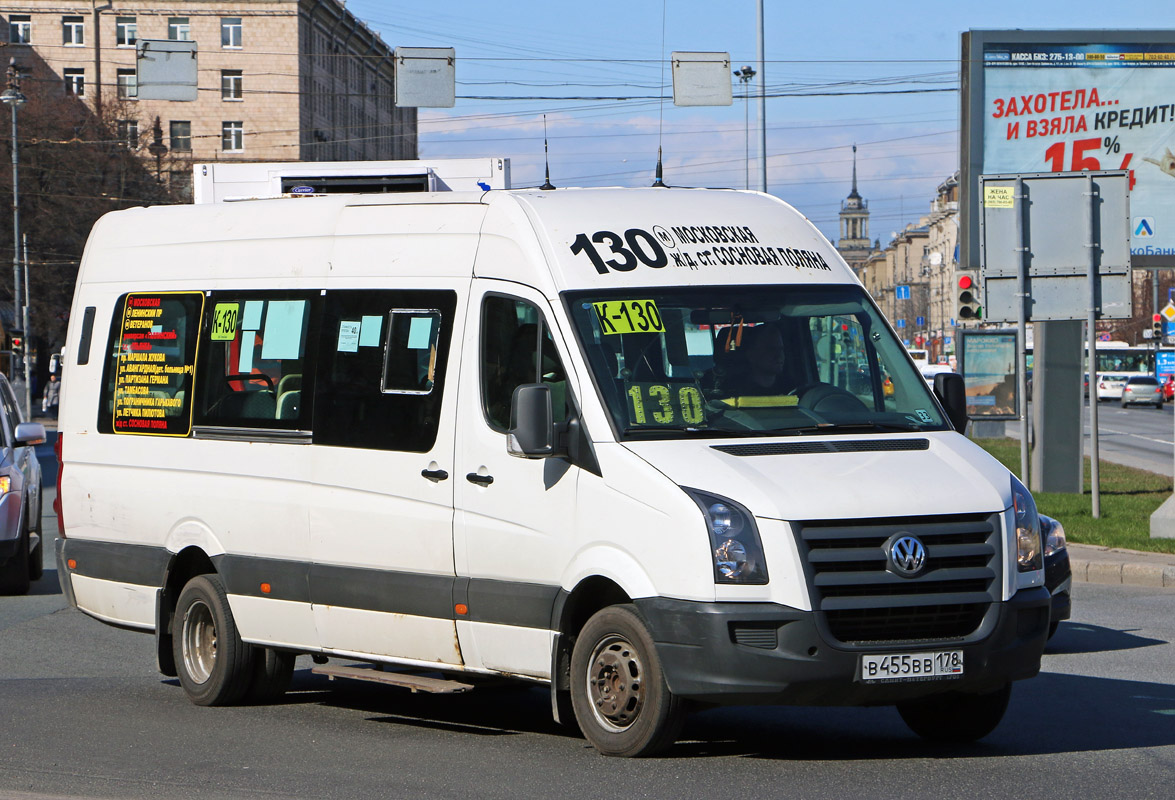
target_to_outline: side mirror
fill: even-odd
[[[29,446],[41,444],[46,441],[46,432],[43,424],[32,422],[24,422],[17,425],[14,436],[17,446]]]
[[[945,410],[951,423],[955,430],[961,433],[965,432],[968,420],[966,405],[965,383],[962,376],[956,373],[941,373],[934,376],[934,392]]]
[[[507,450],[510,455],[525,458],[545,458],[555,455],[555,431],[551,390],[549,384],[523,384],[515,388],[511,405],[511,423],[507,439]]]

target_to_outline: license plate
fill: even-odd
[[[963,651],[958,650],[882,655],[862,655],[860,661],[860,678],[862,682],[887,682],[920,681],[962,677],[964,670]]]

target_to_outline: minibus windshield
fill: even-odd
[[[566,293],[564,297],[580,343],[617,431],[626,439],[708,436],[767,436],[845,433],[944,430],[949,427],[928,386],[861,287],[852,285],[810,287],[745,285]]]

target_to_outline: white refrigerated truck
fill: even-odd
[[[1038,520],[1031,495],[1005,468],[958,432],[966,422],[959,376],[943,375],[929,388],[889,325],[830,243],[790,205],[757,193],[678,189],[563,189],[333,196],[307,202],[289,198],[118,211],[96,223],[80,269],[68,336],[60,434],[58,571],[69,603],[103,622],[154,634],[160,671],[176,676],[193,702],[210,705],[260,700],[284,692],[297,654],[312,654],[325,672],[437,690],[467,689],[488,676],[548,684],[554,712],[608,755],[641,755],[671,745],[689,702],[896,705],[915,732],[937,740],[971,740],[989,733],[1003,716],[1012,682],[1037,674],[1049,622]]]

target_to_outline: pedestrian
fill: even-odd
[[[49,381],[45,388],[42,401],[42,410],[52,419],[56,420],[58,416],[58,409],[60,393],[60,385],[55,374],[49,375]]]

